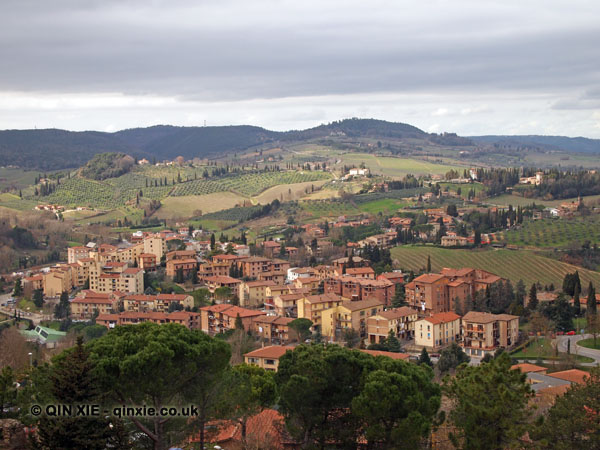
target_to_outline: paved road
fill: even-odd
[[[581,365],[592,366],[600,365],[600,350],[589,349],[581,346],[577,345],[577,342],[583,339],[591,338],[594,336],[590,334],[584,334],[586,335],[563,336],[558,336],[557,339],[558,350],[561,352],[567,352],[567,342],[571,340],[571,354],[576,354],[584,356],[589,357],[596,361],[593,363],[584,363]]]
[[[45,320],[49,320],[53,317],[46,315],[38,314],[19,309],[17,307],[17,315],[20,311],[20,317],[32,320],[35,325],[38,325],[41,321]],[[15,310],[13,307],[8,306],[6,307],[0,307],[0,312],[7,315],[9,318],[13,318]],[[4,295],[0,295],[0,304],[5,303],[11,296],[9,293]]]

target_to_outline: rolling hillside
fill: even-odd
[[[430,256],[433,272],[438,271],[445,267],[454,268],[469,267],[485,269],[509,280],[515,285],[521,278],[528,286],[537,281],[544,285],[552,283],[556,286],[560,286],[565,274],[578,270],[583,284],[587,286],[590,280],[596,285],[600,284],[600,272],[592,271],[541,256],[529,251],[523,250],[516,251],[508,250],[484,250],[478,251],[447,249],[429,246],[402,246],[392,249],[392,257],[398,260],[401,268],[409,270],[419,270],[427,266],[427,257]]]

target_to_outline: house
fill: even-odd
[[[359,301],[345,301],[321,312],[321,332],[324,337],[328,337],[333,340],[338,340],[343,339],[342,333],[347,329],[353,329],[358,332],[361,339],[366,339],[367,335],[367,318],[382,312],[384,307],[384,303],[376,299],[370,299]]]
[[[385,280],[389,281],[395,285],[403,284],[405,280],[405,275],[400,271],[396,271],[392,272],[386,272],[382,273],[375,278],[378,280]]]
[[[290,317],[270,316],[263,315],[252,318],[252,330],[260,337],[262,341],[272,344],[287,344],[290,340],[289,325],[294,319]]]
[[[139,294],[137,295],[128,295],[123,299],[124,311],[130,311],[143,312],[147,311],[162,312],[167,312],[173,309],[174,305],[178,309],[192,308],[194,305],[194,300],[192,296],[187,294],[167,294],[149,295]]]
[[[243,307],[256,308],[263,307],[266,300],[267,299],[266,288],[277,284],[272,281],[247,281],[245,282],[241,282],[238,286],[239,305]]]
[[[76,246],[67,248],[68,259],[68,263],[74,263],[83,258],[89,258],[90,248],[85,246]]]
[[[278,368],[280,358],[288,351],[293,351],[293,347],[278,345],[274,345],[261,348],[244,354],[244,359],[246,364],[251,364],[256,365],[268,371],[276,372]]]
[[[370,344],[380,343],[388,337],[390,331],[393,331],[394,335],[401,339],[410,339],[414,338],[414,327],[415,323],[418,319],[418,314],[417,310],[409,307],[401,307],[399,308],[389,309],[372,316],[367,319],[367,336]]]
[[[141,311],[126,311],[115,314],[100,314],[96,319],[96,324],[102,325],[110,329],[124,325],[133,325],[148,322],[160,324],[174,323],[182,325],[190,329],[200,329],[200,314],[186,311],[174,311],[170,313],[151,311],[139,312]]]
[[[405,297],[409,306],[419,309],[423,314],[435,314],[448,311],[450,310],[450,303],[447,288],[449,281],[447,277],[441,274],[423,274],[412,281],[405,286]]]
[[[287,317],[297,317],[297,303],[300,299],[304,298],[306,294],[300,293],[290,293],[288,294],[279,294],[275,296],[271,300],[267,300],[267,307],[274,310],[277,315]]]
[[[299,278],[303,278],[314,277],[317,275],[317,271],[311,267],[297,267],[288,269],[287,274],[287,281],[291,282]]]
[[[445,247],[466,246],[469,244],[468,238],[466,237],[455,235],[449,235],[445,236],[441,236],[441,246]]]
[[[239,317],[245,330],[250,330],[252,327],[252,319],[265,314],[264,312],[244,308],[228,304],[217,304],[200,308],[200,313],[201,327],[202,331],[212,336],[213,335],[226,332],[235,329],[235,321]]]
[[[461,328],[460,316],[452,312],[441,312],[421,319],[415,322],[415,345],[433,350],[437,350],[460,340]]]
[[[364,278],[369,279],[375,279],[375,271],[370,267],[358,267],[356,268],[346,268],[346,275],[352,277]]]
[[[489,353],[493,353],[499,348],[503,348],[507,349],[515,345],[518,339],[519,327],[519,317],[506,314],[493,314],[481,312],[470,311],[462,318],[462,332],[463,340],[461,345],[467,355],[479,357]]]
[[[282,244],[278,242],[272,241],[264,241],[262,244],[264,255],[267,257],[272,258],[280,254]]]
[[[224,287],[230,288],[233,292],[237,292],[238,287],[242,282],[238,279],[227,276],[211,276],[203,279],[210,292],[214,293],[216,289]]]
[[[337,306],[343,302],[343,298],[341,296],[330,293],[325,294],[305,296],[297,301],[297,312],[298,318],[307,318],[313,322],[313,328],[316,330],[321,330],[322,322],[322,317],[321,315],[323,311]]]
[[[197,271],[198,267],[198,263],[195,257],[191,258],[174,259],[166,261],[166,275],[172,278],[176,277],[177,273],[180,271],[183,273],[184,279],[190,276],[192,272]]]
[[[315,294],[318,292],[321,281],[318,277],[304,277],[298,278],[294,281],[294,286],[298,288],[304,289],[308,289],[311,293]]]
[[[149,253],[143,253],[139,255],[138,262],[139,267],[146,272],[151,272],[156,271],[157,267],[157,262],[156,255]]]
[[[81,294],[71,301],[71,313],[73,318],[84,319],[91,319],[96,312],[103,314],[107,314],[118,311],[125,295],[125,294],[119,292],[99,293],[89,290],[83,290]]]
[[[32,342],[36,342],[40,344],[49,348],[55,348],[59,341],[65,338],[67,334],[66,332],[57,331],[51,328],[49,328],[38,325],[34,330],[18,330],[24,336],[27,341]]]

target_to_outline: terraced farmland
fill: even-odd
[[[522,250],[516,251],[503,249],[499,250],[483,250],[479,251],[447,249],[427,246],[402,246],[392,249],[392,257],[398,261],[401,268],[409,270],[419,270],[427,266],[427,256],[431,257],[432,271],[438,271],[444,267],[456,268],[467,267],[480,268],[494,273],[502,277],[510,279],[513,284],[522,279],[528,285],[538,281],[543,284],[551,284],[560,285],[566,273],[571,273],[578,269],[582,281],[582,285],[587,286],[590,280],[596,285],[600,285],[600,272],[591,271],[538,255],[531,251]]]
[[[236,174],[213,179],[193,179],[194,173],[191,168],[169,169],[163,168],[159,170],[153,167],[148,169],[142,168],[117,178],[98,181],[77,177],[62,180],[53,193],[41,198],[30,195],[27,200],[38,202],[60,204],[66,206],[85,206],[93,208],[114,209],[124,205],[128,201],[135,200],[137,194],[141,191],[144,198],[157,200],[161,200],[169,196],[178,197],[194,195],[198,196],[220,192],[230,192],[243,197],[250,197],[258,194],[271,186],[326,180],[332,176],[328,173],[316,171],[312,172],[276,172]],[[189,175],[191,180],[173,185],[173,179],[177,179],[178,170],[182,170],[181,177],[185,181]],[[154,186],[155,181],[164,180],[165,176],[169,185]]]
[[[594,216],[583,219],[579,218],[570,220],[562,219],[546,219],[542,220],[525,222],[521,228],[517,230],[511,230],[496,234],[496,239],[500,241],[504,241],[510,244],[523,246],[546,247],[559,247],[566,246],[572,243],[583,243],[588,241],[592,244],[596,243],[600,243],[600,218]]]

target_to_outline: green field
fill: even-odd
[[[561,247],[566,246],[572,243],[577,243],[581,244],[588,240],[592,244],[600,242],[600,219],[597,215],[584,218],[566,219],[546,219],[534,221],[527,221],[522,225],[520,229],[507,231],[495,234],[496,240],[503,241],[513,245],[543,247]]]
[[[600,272],[592,271],[538,255],[531,251],[523,250],[479,250],[447,249],[430,246],[402,246],[392,249],[392,257],[398,261],[400,268],[417,271],[427,266],[427,256],[431,257],[432,270],[436,272],[445,267],[454,268],[468,267],[484,269],[509,280],[515,285],[521,278],[527,286],[538,281],[542,284],[548,284],[561,285],[565,274],[578,270],[582,281],[582,285],[587,286],[590,280],[596,285],[600,285]]]
[[[508,207],[508,205],[519,206],[527,206],[532,204],[541,205],[548,207],[558,207],[562,203],[569,202],[573,202],[577,200],[577,198],[573,198],[554,200],[544,200],[537,198],[526,198],[521,196],[509,194],[506,194],[488,199],[486,202],[494,205]],[[596,204],[600,199],[600,195],[595,195],[583,197],[584,203],[588,205]]]
[[[400,200],[394,199],[381,199],[359,204],[358,208],[362,211],[369,214],[376,215],[381,212],[386,215],[390,215],[395,213],[399,209],[407,206],[408,202]]]
[[[439,164],[435,162],[408,158],[402,158],[381,156],[365,153],[342,153],[338,155],[341,162],[335,166],[352,165],[359,166],[363,163],[370,169],[372,174],[384,175],[396,178],[402,178],[409,174],[420,175],[425,175],[434,174],[443,175],[452,169],[463,171],[464,167],[444,164]]]
[[[600,336],[596,339],[596,343],[594,346],[594,339],[592,338],[581,340],[577,342],[577,344],[583,347],[593,349],[600,350]]]

